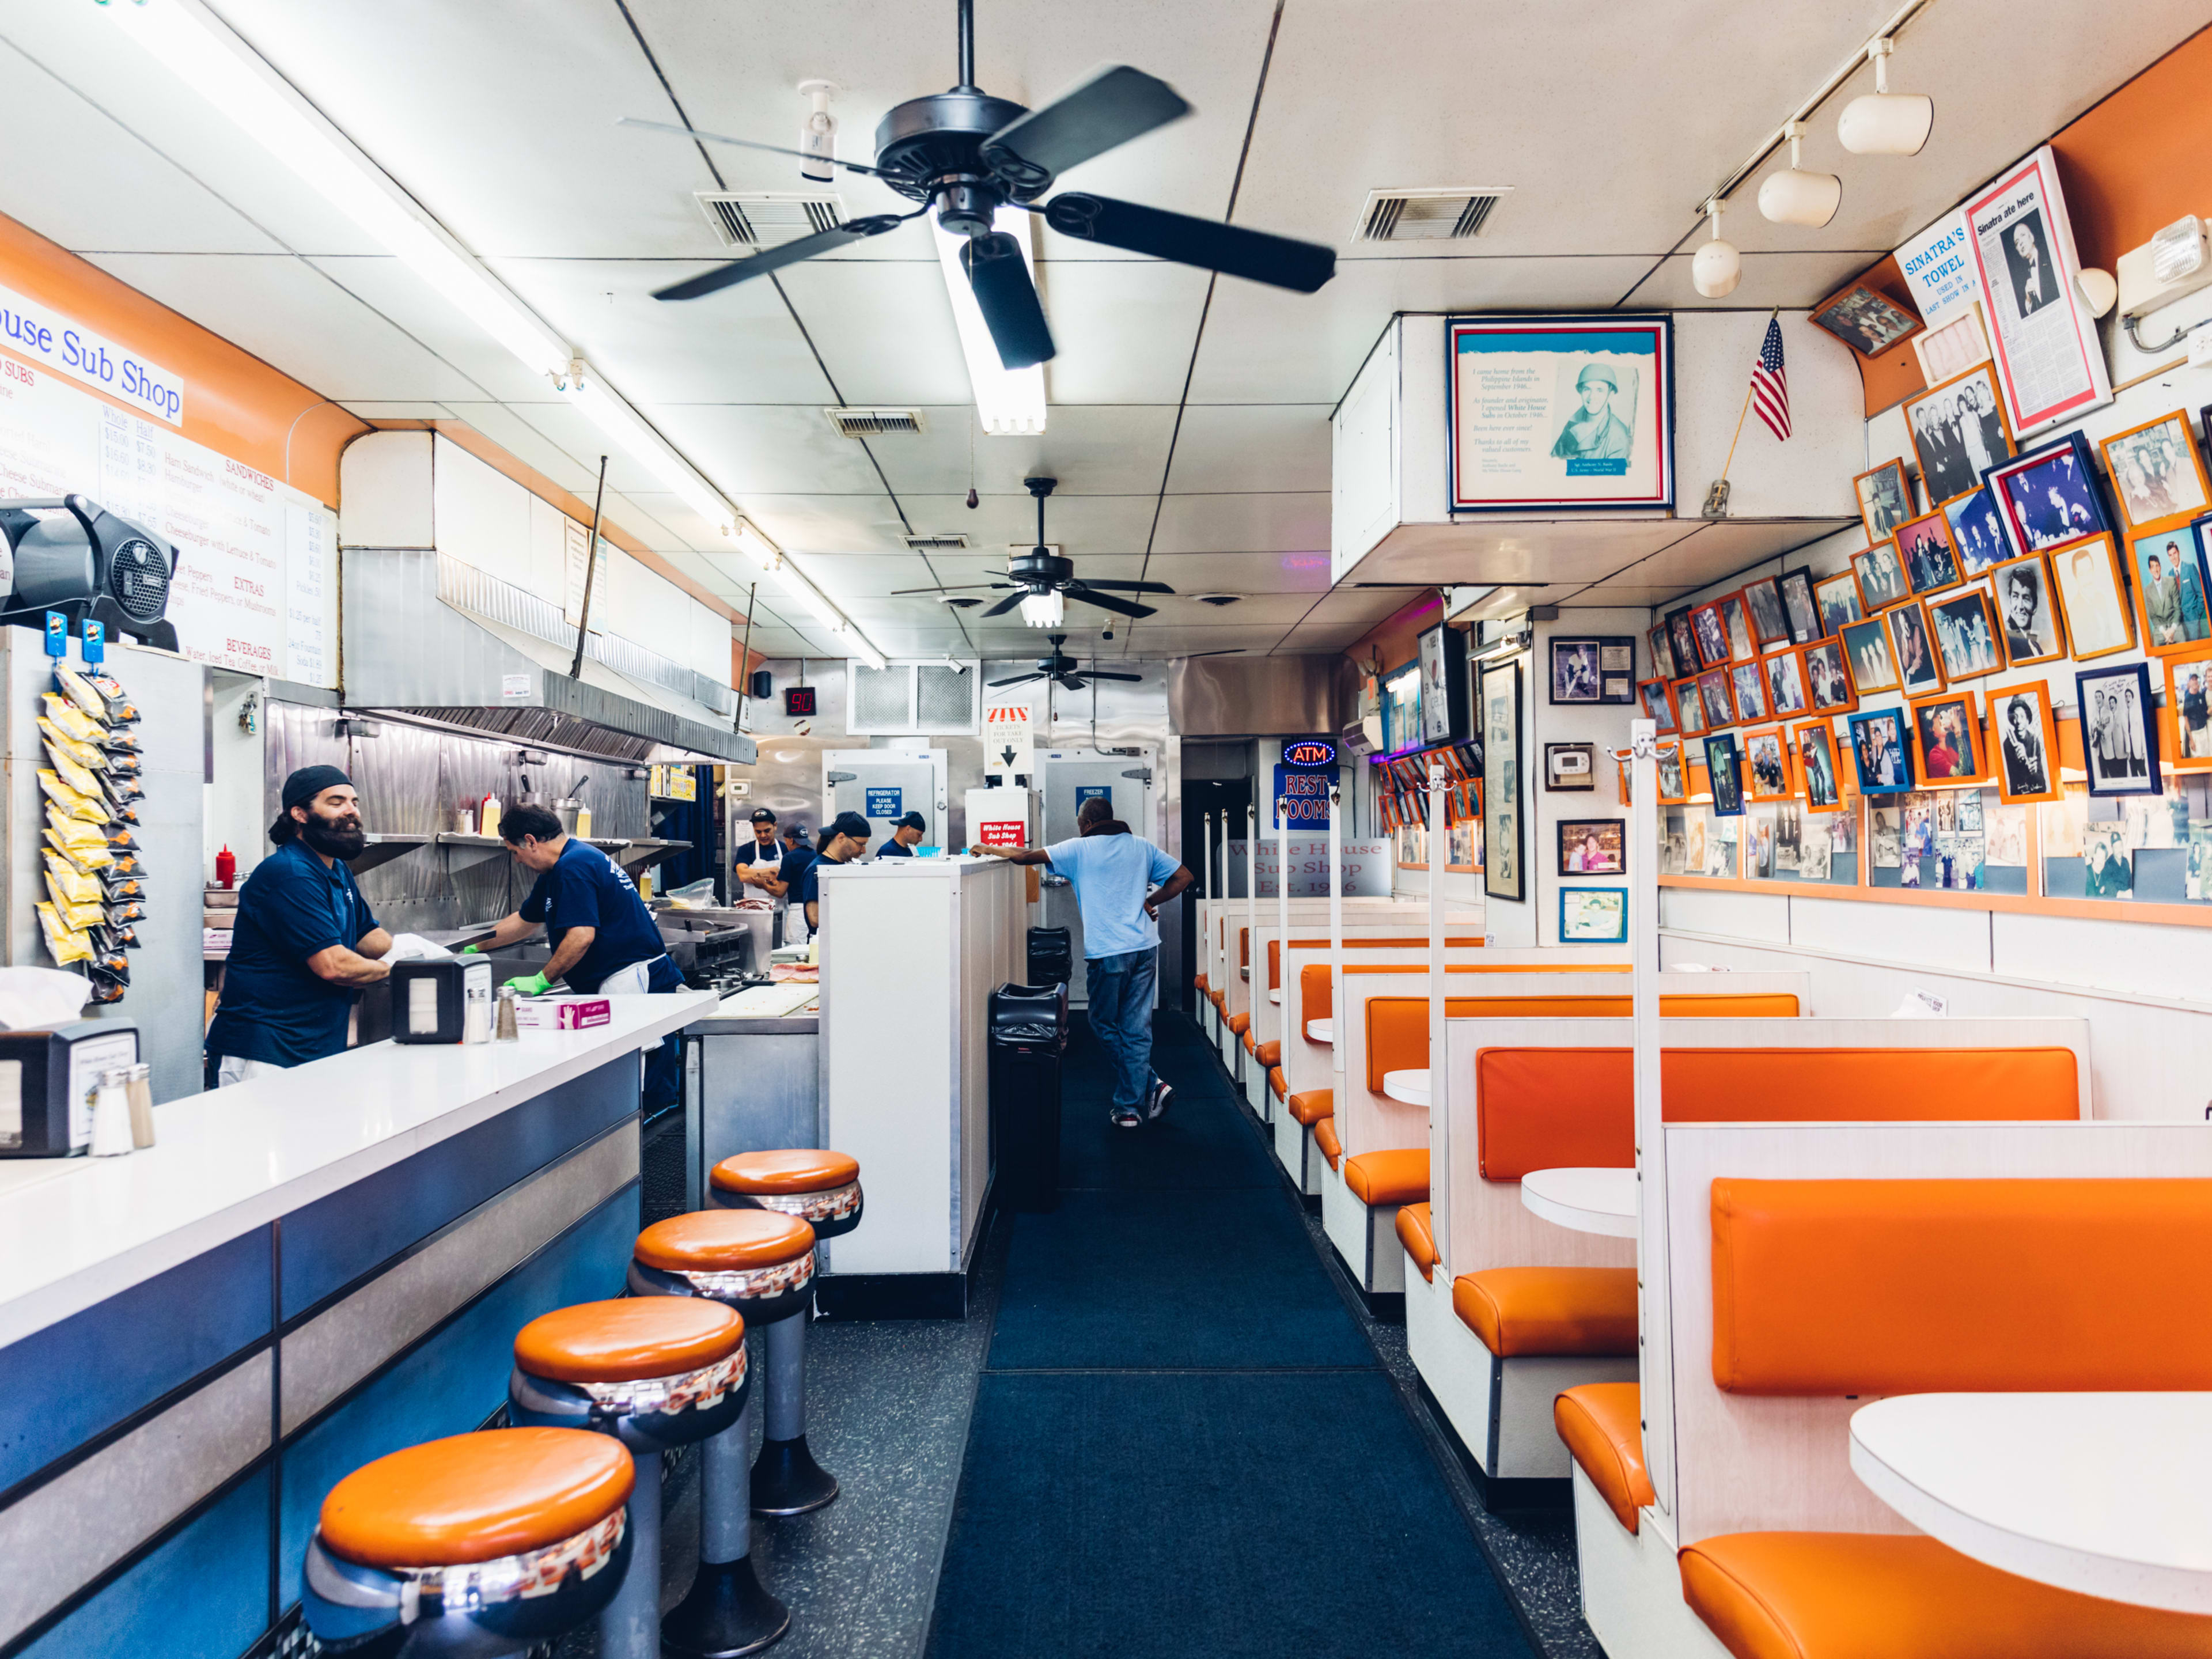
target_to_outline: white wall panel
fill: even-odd
[[[2000,975],[2166,999],[2212,1001],[2212,930],[2066,917],[1999,914],[1992,916],[1993,970]]]
[[[1794,896],[1790,899],[1790,942],[1800,946],[1913,964],[1980,972],[1991,971],[1989,912]]]
[[[432,482],[436,544],[440,552],[526,591],[545,592],[532,586],[529,556],[531,523],[529,491],[442,436],[435,441]]]
[[[1666,888],[1660,891],[1662,927],[1786,945],[1790,939],[1787,896],[1717,890]]]

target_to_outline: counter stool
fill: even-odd
[[[535,1426],[477,1432],[418,1444],[369,1462],[339,1481],[325,1499],[304,1565],[303,1616],[319,1642],[376,1659],[485,1659],[523,1653],[598,1615],[622,1589],[634,1547],[625,1508],[634,1486],[633,1457],[619,1442],[605,1435]]]
[[[828,1504],[838,1496],[838,1481],[812,1459],[805,1438],[805,1348],[812,1297],[796,1315],[763,1327],[765,1433],[751,1475],[751,1503],[756,1514],[793,1516]],[[774,1211],[800,1217],[811,1224],[819,1241],[850,1232],[861,1219],[862,1200],[858,1160],[833,1150],[768,1150],[722,1159],[710,1172],[711,1200],[719,1206]]]
[[[637,1480],[630,1503],[631,1563],[622,1590],[599,1615],[601,1659],[659,1659],[661,1452],[714,1437],[736,1422],[745,1407],[750,1382],[743,1317],[719,1303],[698,1298],[653,1296],[596,1302],[557,1310],[531,1322],[516,1336],[509,1388],[510,1415],[517,1424],[589,1430],[614,1436],[631,1452]]]
[[[735,1310],[757,1326],[802,1312],[811,1299],[814,1262],[814,1230],[799,1218],[759,1209],[712,1209],[675,1217],[648,1227],[636,1240],[629,1276],[629,1288],[638,1295],[708,1298]],[[767,1647],[789,1629],[789,1611],[762,1586],[750,1558],[750,1516],[748,1462],[752,1409],[749,1395],[733,1422],[703,1442],[701,1485],[702,1562],[690,1589],[661,1622],[662,1642],[672,1650],[696,1659],[726,1659]]]

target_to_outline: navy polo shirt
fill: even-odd
[[[803,902],[801,890],[806,872],[819,857],[819,854],[811,848],[798,848],[786,853],[780,865],[777,879],[787,890],[787,901],[793,903]]]
[[[596,991],[607,976],[619,969],[665,955],[667,948],[633,881],[605,852],[571,836],[554,867],[539,874],[520,913],[526,921],[545,926],[556,953],[568,930],[580,927],[595,929],[593,942],[565,977],[570,988],[586,993]]]
[[[749,840],[738,848],[732,854],[732,862],[738,864],[758,864],[764,865],[778,863],[781,856],[780,849],[774,842],[764,847],[756,840]]]
[[[842,863],[845,860],[829,860],[823,854],[817,854],[805,868],[800,889],[796,896],[796,902],[805,903],[819,903],[819,865],[824,861]]]
[[[340,1053],[346,1048],[349,1010],[359,991],[321,979],[307,965],[307,958],[332,945],[353,948],[380,927],[343,860],[328,866],[302,842],[295,840],[256,866],[241,889],[219,1007],[206,1039],[210,1054],[290,1066]]]
[[[879,849],[878,857],[915,857],[914,850],[893,838]]]

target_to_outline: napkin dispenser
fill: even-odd
[[[398,1043],[437,1044],[489,1042],[491,1033],[492,965],[487,957],[474,956],[403,961],[393,964],[391,974],[392,1040]]]
[[[104,1071],[136,1064],[140,1055],[137,1027],[124,1021],[76,1021],[46,1030],[0,1031],[0,1158],[44,1158],[78,1156],[88,1152],[92,1136],[94,1097]]]

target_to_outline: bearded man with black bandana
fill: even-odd
[[[295,770],[284,783],[281,811],[268,832],[276,850],[256,866],[241,889],[220,1004],[208,1033],[207,1051],[218,1062],[217,1087],[338,1054],[346,1048],[350,1011],[361,988],[386,978],[392,938],[374,918],[346,865],[368,846],[357,794],[344,772],[325,764]]]

